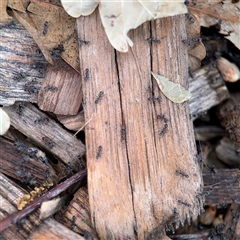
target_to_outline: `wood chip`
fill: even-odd
[[[38,95],[38,104],[41,110],[52,112],[56,114],[67,115],[75,115],[78,113],[80,106],[82,102],[82,95],[81,82],[80,75],[66,63],[60,59],[56,61],[54,66],[49,65],[47,69],[45,80],[41,87],[40,91]]]

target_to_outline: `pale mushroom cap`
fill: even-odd
[[[0,109],[0,135],[4,135],[8,130],[10,126],[10,119],[6,112],[1,108]]]

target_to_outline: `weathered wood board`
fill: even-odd
[[[165,239],[165,226],[170,227],[174,221],[178,227],[179,221],[190,220],[190,217],[196,218],[199,213],[202,203],[195,197],[201,192],[202,182],[199,165],[195,156],[196,152],[194,141],[193,127],[189,115],[189,103],[177,104],[171,102],[161,94],[155,81],[151,77],[151,71],[166,76],[171,80],[188,88],[187,81],[187,49],[182,43],[182,39],[186,38],[184,16],[179,16],[161,19],[151,23],[147,22],[129,34],[134,43],[134,47],[127,53],[116,53],[108,41],[103,28],[100,24],[99,14],[95,12],[89,17],[82,17],[77,20],[79,38],[90,42],[89,46],[82,43],[79,47],[83,94],[85,121],[92,119],[85,128],[88,166],[88,185],[91,216],[93,224],[101,239]],[[161,44],[150,44],[146,39],[152,35],[154,38],[161,39]],[[149,97],[162,97],[162,101],[148,101]],[[161,136],[164,126],[167,131]],[[177,174],[177,170],[186,174]],[[177,213],[173,215],[176,207]]]

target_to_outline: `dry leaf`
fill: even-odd
[[[65,11],[61,6],[60,0],[51,0],[49,3],[36,0],[31,0],[30,5],[28,0],[9,0],[8,6],[12,8],[14,14],[17,19],[28,31],[38,45],[44,56],[49,63],[54,64],[52,57],[51,52],[56,49],[60,49],[59,45],[64,47],[59,51],[62,51],[61,56],[65,61],[77,71],[80,72],[79,66],[78,47],[77,36],[75,26],[76,20],[68,15]],[[15,11],[15,9],[19,11]]]
[[[63,43],[63,51],[61,55],[64,60],[77,71],[79,72],[79,65],[78,48],[77,35],[75,29],[75,24],[76,20],[68,15],[63,8],[53,4],[49,3],[41,2],[36,0],[32,0],[27,9],[30,12],[29,15],[37,29],[39,34],[43,39],[42,44],[50,51],[56,48]]]
[[[148,21],[163,17],[172,16],[179,14],[182,14],[187,12],[186,6],[184,4],[184,0],[173,0],[170,2],[160,2],[156,0],[151,1],[142,1],[138,0],[132,1],[94,1],[72,0],[62,0],[62,4],[65,9],[70,15],[74,17],[85,16],[91,14],[99,3],[99,10],[101,19],[107,35],[110,42],[114,48],[121,52],[128,52],[128,45],[132,46],[133,44],[131,40],[127,35],[127,34],[130,29],[134,29],[146,21]]]
[[[240,22],[239,13],[240,5],[240,1],[234,2],[231,0],[226,0],[222,1],[218,0],[214,1],[209,0],[197,1],[190,1],[189,10],[192,13],[199,16],[201,26],[208,27],[212,26],[219,23],[220,29],[219,33],[226,35],[225,37],[234,43],[233,44],[240,49]]]
[[[28,14],[26,14],[16,11],[13,10],[13,12],[18,21],[27,29],[29,33],[33,38],[38,45],[47,61],[52,64],[54,64],[54,63],[47,47],[45,47],[44,42],[44,37],[40,35],[38,31],[34,25],[33,24],[31,19]]]
[[[179,84],[177,84],[169,80],[165,77],[160,75],[155,74],[152,72],[153,77],[155,78],[161,91],[162,91],[165,96],[173,102],[176,103],[181,103],[187,100],[191,97],[191,93]]]

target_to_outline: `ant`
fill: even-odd
[[[88,67],[85,71],[85,79],[84,77],[85,82],[88,82],[89,78],[89,71]]]
[[[151,37],[147,38],[147,40],[150,44],[150,42],[154,42],[158,44],[162,43],[161,42],[159,39],[155,39]]]
[[[102,150],[102,146],[99,146],[97,154],[96,159],[99,159],[101,156]]]
[[[55,146],[53,142],[52,142],[50,138],[46,137],[43,137],[42,139],[45,143],[45,144],[49,146],[49,148],[53,148]]]
[[[44,90],[49,91],[53,91],[51,92],[58,91],[58,87],[53,86],[49,86],[49,85],[45,87],[44,86]]]
[[[43,33],[43,35],[46,35],[48,30],[48,23],[47,20],[44,24]]]
[[[160,137],[163,137],[165,133],[166,133],[168,128],[168,124],[165,123],[165,124],[162,130],[159,134]]]
[[[189,175],[180,170],[176,170],[176,173],[181,175],[187,178],[189,178]]]
[[[99,104],[98,103],[102,97],[104,93],[105,92],[101,91],[100,92],[96,100],[95,99],[95,104]]]

